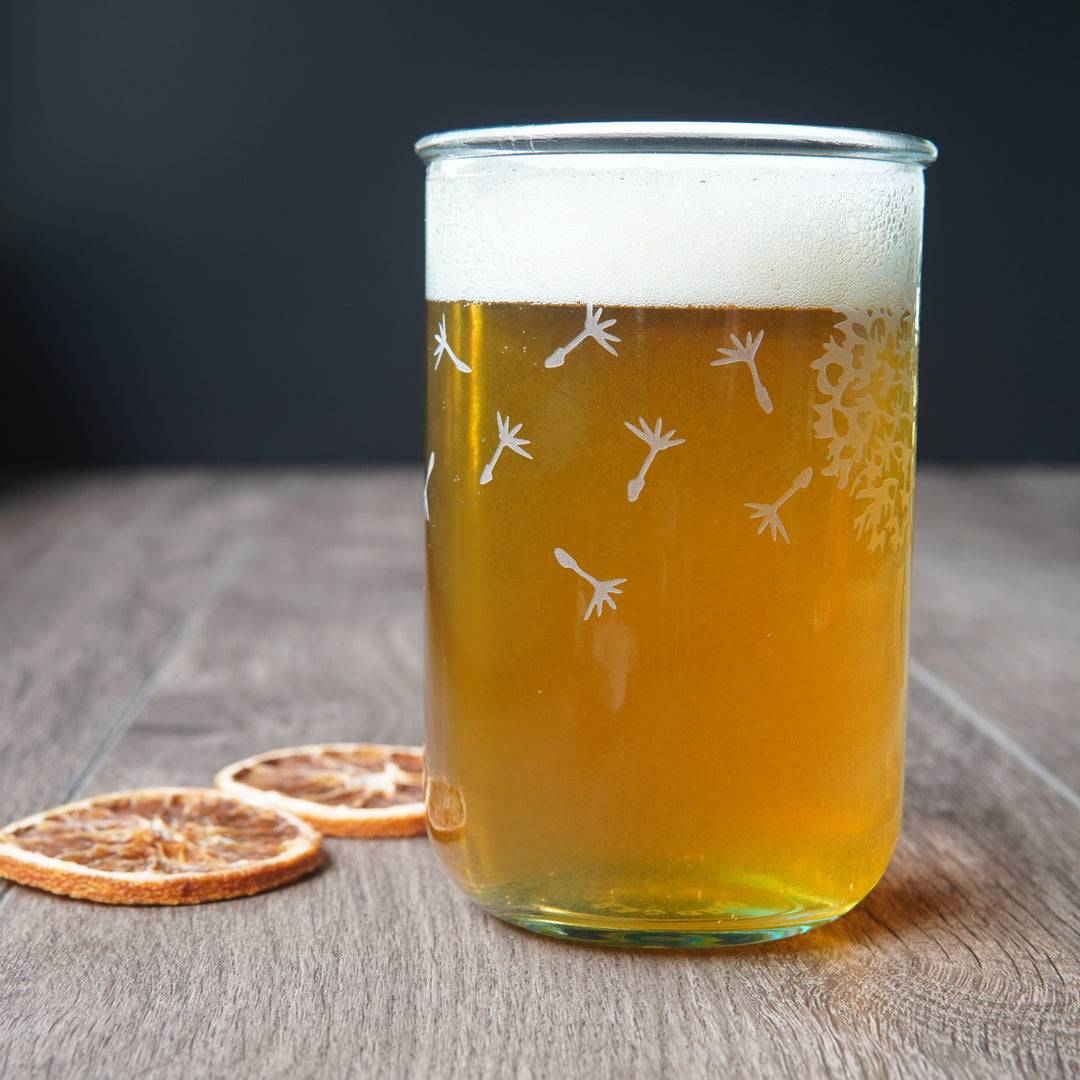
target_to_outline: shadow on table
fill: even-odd
[[[927,864],[921,873],[888,873],[865,900],[838,920],[800,937],[776,943],[769,948],[795,949],[801,951],[840,951],[870,942],[885,947],[890,941],[902,943],[915,932],[922,932],[949,920],[950,916],[970,909],[971,905],[960,893],[939,887],[940,871]]]

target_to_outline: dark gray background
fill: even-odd
[[[1070,5],[1020,5],[735,3],[427,3],[44,0],[0,0],[0,457],[10,463],[419,461],[426,351],[422,323],[422,168],[410,149],[416,136],[447,128],[506,123],[609,119],[716,119],[868,126],[910,132],[938,142],[942,160],[929,171],[923,313],[921,457],[939,462],[1080,459],[1075,282],[1077,147]]]

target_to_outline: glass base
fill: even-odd
[[[485,909],[505,922],[543,935],[573,941],[607,946],[662,949],[685,949],[730,947],[775,941],[799,935],[832,922],[846,911],[788,913],[786,918],[775,914],[733,918],[728,926],[715,920],[686,922],[673,921],[666,925],[652,921],[627,919],[601,920],[578,913],[554,911],[525,912]]]
[[[834,920],[830,918],[804,924],[757,930],[671,930],[612,927],[588,927],[557,922],[547,919],[510,918],[500,915],[503,920],[519,927],[552,937],[573,941],[606,946],[659,949],[687,949],[729,947],[762,943],[794,937]]]
[[[769,942],[800,935],[836,920],[857,905],[877,877],[840,889],[825,880],[798,879],[792,872],[785,877],[716,866],[705,868],[671,860],[663,864],[593,863],[585,867],[569,867],[538,876],[479,887],[476,879],[465,873],[455,879],[478,906],[503,921],[536,933],[565,940],[618,947],[682,949],[729,947]]]

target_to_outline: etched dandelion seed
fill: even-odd
[[[471,373],[471,367],[458,358],[450,346],[447,339],[446,322],[445,314],[443,314],[437,331],[434,336],[436,343],[434,354],[435,363],[433,370],[437,370],[443,354],[447,354],[457,369],[462,372]]]
[[[423,501],[425,517],[425,521],[430,522],[430,517],[428,497],[428,489],[435,461],[435,452],[431,451],[429,457],[423,490]]]
[[[643,465],[636,477],[628,483],[628,501],[635,502],[640,495],[645,483],[645,477],[657,453],[662,450],[684,443],[685,439],[674,439],[674,429],[662,435],[662,419],[658,418],[654,429],[650,429],[644,419],[639,417],[640,429],[629,422],[624,422],[628,429],[648,444],[650,448]]]
[[[504,447],[528,459],[532,460],[532,455],[521,447],[529,444],[531,440],[516,438],[517,433],[523,427],[522,423],[517,424],[512,430],[509,426],[510,422],[508,417],[504,419],[501,413],[497,412],[497,422],[499,434],[498,444],[490,461],[484,468],[481,474],[480,481],[482,485],[490,482],[493,476],[493,469]]]
[[[595,610],[598,616],[603,615],[603,604],[609,604],[613,611],[617,607],[611,595],[621,595],[622,590],[617,587],[628,580],[624,578],[600,581],[580,568],[579,564],[563,549],[557,547],[554,551],[555,557],[561,566],[572,570],[589,583],[593,589],[593,595],[584,615],[585,622]]]
[[[545,361],[545,367],[552,368],[562,366],[568,353],[588,338],[592,338],[613,355],[619,355],[610,342],[619,342],[621,339],[609,333],[607,328],[615,324],[617,320],[613,318],[600,322],[604,308],[595,308],[590,303],[587,307],[584,329],[565,346],[556,349]]]
[[[778,531],[783,537],[786,542],[790,543],[787,532],[779,516],[779,509],[797,490],[806,488],[810,483],[813,472],[812,467],[808,467],[796,477],[791,486],[775,503],[765,504],[749,503],[743,504],[756,511],[751,516],[751,520],[762,518],[761,523],[758,529],[758,535],[762,534],[766,527],[770,527],[772,539],[776,540]]]
[[[771,399],[759,376],[756,365],[756,354],[763,339],[764,330],[760,330],[757,335],[753,335],[748,331],[744,343],[734,334],[730,335],[734,348],[718,348],[717,351],[722,354],[720,358],[711,362],[711,366],[722,366],[735,363],[746,363],[750,370],[757,399],[759,404],[765,413],[772,413],[773,407]]]

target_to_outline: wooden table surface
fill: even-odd
[[[329,865],[303,881],[253,898],[171,909],[110,908],[0,883],[0,1076],[7,1077],[820,1077],[1080,1077],[1080,468],[950,470],[922,468],[918,499],[906,819],[897,855],[878,889],[846,918],[798,939],[726,950],[665,952],[616,950],[552,941],[502,924],[473,907],[446,879],[426,841],[328,841]],[[0,823],[97,791],[161,784],[207,785],[218,766],[269,747],[327,740],[418,742],[422,739],[422,473],[414,469],[300,473],[146,472],[8,481],[0,491]]]

